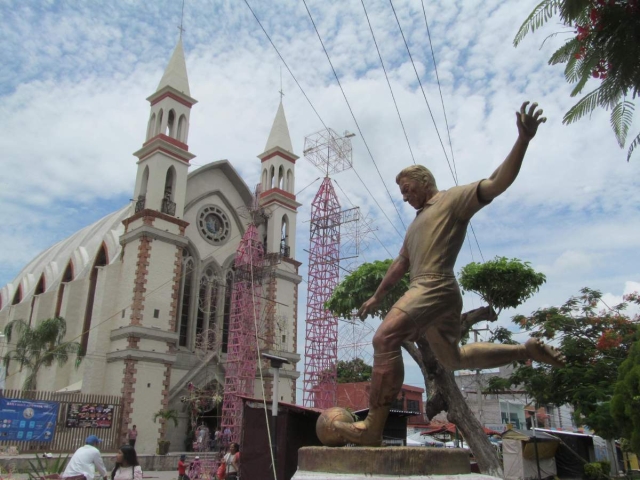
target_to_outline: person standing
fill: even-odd
[[[96,447],[103,441],[94,435],[91,435],[86,438],[85,445],[77,449],[69,461],[62,475],[63,478],[78,478],[83,477],[87,480],[94,480],[97,471],[104,480],[107,480],[107,471],[105,467],[99,449]]]
[[[115,460],[115,466],[111,474],[111,480],[142,480],[143,476],[143,473],[138,461],[135,449],[129,445],[123,445],[117,452]]]
[[[239,445],[234,442],[229,445],[229,451],[225,454],[224,461],[226,465],[226,473],[225,480],[237,480],[239,472],[239,464],[240,458]]]
[[[134,424],[132,428],[128,430],[128,436],[129,446],[134,447],[135,447],[136,442],[138,434],[137,428]]]
[[[189,480],[189,478],[186,473],[186,471],[187,465],[185,461],[186,459],[186,455],[182,454],[179,459],[178,466],[178,480]]]

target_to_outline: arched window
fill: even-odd
[[[148,128],[147,133],[146,140],[149,140],[154,134],[156,122],[156,114],[154,113],[153,112],[148,123]]]
[[[175,183],[176,173],[175,169],[172,165],[167,171],[165,182],[164,195],[161,201],[161,212],[165,213],[169,215],[175,216],[176,210],[176,204],[173,200],[175,195]]]
[[[19,286],[12,300],[12,305],[16,305],[20,303],[21,302],[23,297],[22,290],[22,285],[19,285]]]
[[[32,298],[30,307],[29,320],[29,325],[31,325],[33,320],[33,316],[38,295],[43,294],[46,289],[45,281],[45,277],[44,273],[42,273],[37,285]]]
[[[262,190],[264,191],[268,189],[268,173],[266,167],[263,171],[262,180]]]
[[[191,315],[191,306],[194,266],[194,260],[187,249],[183,249],[182,256],[182,266],[180,292],[180,303],[177,310],[177,325],[179,336],[179,346],[188,347],[188,334]]]
[[[223,328],[222,335],[222,352],[226,354],[228,345],[230,321],[233,295],[233,289],[235,273],[235,261],[226,274],[224,298]]]
[[[174,110],[172,109],[171,109],[168,114],[168,119],[167,124],[165,128],[165,134],[169,136],[174,138],[175,132],[175,120],[176,115]]]
[[[157,118],[155,130],[154,135],[158,135],[162,131],[161,128],[163,117],[163,110],[161,109],[159,113]]]
[[[149,175],[149,166],[147,165],[144,170],[142,179],[141,184],[140,192],[142,195],[146,195],[148,185]]]
[[[167,171],[165,182],[164,195],[163,197],[173,201],[175,192],[174,191],[176,172],[175,174],[175,169],[172,165]]]
[[[271,166],[270,171],[270,175],[269,188],[274,188],[275,186],[275,170],[274,166]]]
[[[289,235],[289,223],[287,215],[283,215],[281,223],[281,238],[280,251],[283,256],[288,257],[290,256]]]
[[[97,280],[99,268],[108,265],[108,256],[106,247],[103,243],[96,257],[90,273],[90,280],[84,322],[81,337],[81,353],[86,353],[91,325]]]
[[[187,143],[187,120],[186,115],[182,114],[179,119],[178,123],[177,134],[177,138],[180,142]]]
[[[196,336],[203,334],[208,337],[208,330],[215,330],[217,306],[218,288],[218,277],[212,264],[205,268],[200,280],[200,284],[198,300],[198,309],[196,325]]]
[[[285,188],[285,184],[284,186],[285,180],[285,176],[284,167],[280,165],[278,172],[278,188],[282,190],[286,189]]]
[[[286,186],[287,184],[286,190],[291,193],[293,194],[294,192],[294,180],[293,173],[291,169],[287,169],[287,179]]]
[[[64,297],[64,293],[66,286],[66,284],[72,281],[74,276],[73,271],[73,265],[70,260],[64,272],[58,291],[55,313],[55,317],[59,317],[60,315],[62,303]]]

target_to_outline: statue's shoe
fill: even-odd
[[[351,423],[336,421],[332,425],[336,433],[342,436],[347,443],[351,443],[363,446],[368,446],[377,447],[382,445],[382,436],[381,432],[375,432],[363,421]]]
[[[566,360],[562,352],[555,348],[542,342],[542,341],[537,338],[530,338],[525,343],[525,348],[529,357],[535,361],[545,363],[558,368],[564,367]]]

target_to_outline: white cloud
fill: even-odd
[[[562,126],[562,116],[574,102],[560,68],[547,66],[547,59],[564,38],[552,38],[539,48],[547,34],[559,29],[553,22],[515,48],[511,44],[518,27],[537,2],[447,2],[425,2],[450,127],[456,168],[462,183],[489,176],[508,153],[516,136],[514,113],[524,99],[538,100],[549,120],[532,143],[517,181],[504,195],[477,215],[473,224],[485,259],[500,255],[525,259],[548,274],[547,285],[521,309],[525,314],[542,305],[559,304],[585,286],[616,293],[625,282],[637,282],[640,193],[637,188],[640,158],[625,163],[625,153],[616,146],[606,111],[573,125]],[[177,39],[180,2],[84,2],[31,5],[15,1],[0,4],[0,15],[7,19],[0,34],[3,68],[0,74],[0,114],[4,120],[0,140],[4,166],[0,183],[0,223],[0,283],[7,283],[40,250],[125,203],[132,194],[136,165],[132,153],[142,145],[148,113],[146,98],[155,89]],[[250,186],[258,182],[258,155],[264,147],[279,99],[281,62],[243,2],[196,0],[186,3],[184,40],[192,95],[199,100],[191,117],[189,145],[198,166],[222,158],[230,159]],[[337,131],[354,131],[354,170],[335,175],[348,197],[374,219],[381,242],[373,239],[362,257],[371,260],[397,254],[402,240],[376,205],[376,200],[402,235],[403,227],[340,92],[302,2],[294,0],[255,0],[250,3],[324,121]],[[309,5],[369,148],[405,224],[412,220],[412,209],[402,203],[394,182],[395,173],[412,162],[360,3],[309,1]],[[441,188],[453,186],[453,179],[390,7],[386,2],[365,2],[416,160],[432,169]],[[394,2],[448,156],[449,146],[420,2]],[[295,151],[301,155],[304,137],[323,126],[284,67],[284,103]],[[301,192],[298,259],[306,262],[309,204],[320,182]],[[301,190],[321,175],[303,159],[298,161],[296,186]],[[473,237],[460,254],[457,268],[480,256]],[[631,131],[640,130],[637,119]]]

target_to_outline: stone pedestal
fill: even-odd
[[[494,479],[492,477],[470,473],[469,451],[465,449],[457,449],[418,447],[389,447],[385,448],[357,447],[332,448],[328,447],[302,447],[298,453],[298,470],[292,480],[348,479],[353,480],[380,480],[396,477],[409,478],[415,480],[425,480],[434,478],[438,480],[461,479]]]

